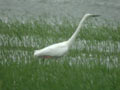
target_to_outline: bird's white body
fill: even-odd
[[[69,46],[66,40],[65,42],[57,43],[49,46],[45,48],[39,50],[35,50],[34,56],[36,56],[40,57],[45,56],[58,57],[62,56],[66,53],[67,53],[69,49]]]
[[[91,16],[94,17],[98,16],[99,15],[85,14],[81,21],[80,22],[76,30],[70,38],[69,40],[59,43],[54,44],[39,50],[35,50],[34,55],[35,56],[40,57],[44,57],[48,56],[53,57],[58,57],[62,56],[68,52],[68,51],[71,47],[71,46],[75,40],[78,34],[83,23],[87,18]]]

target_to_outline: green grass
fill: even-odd
[[[47,21],[41,17],[40,20],[33,20],[32,24],[30,20],[25,23],[22,23],[18,21],[11,22],[5,23],[0,19],[0,90],[120,90],[120,40],[120,25],[113,26],[112,24],[107,23],[100,25],[93,24],[98,22],[86,22],[80,32],[75,43],[72,48],[68,54],[60,58],[56,59],[47,59],[43,64],[42,59],[33,57],[34,49],[39,49],[49,45],[55,43],[67,40],[71,36],[75,30],[77,26],[78,22],[68,20],[65,18],[61,20],[62,22],[61,24],[56,20],[51,24]]]

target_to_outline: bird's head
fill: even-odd
[[[86,17],[97,17],[101,15],[92,14],[89,14],[89,13],[84,16]]]

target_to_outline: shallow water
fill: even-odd
[[[119,59],[118,55],[120,52],[120,42],[118,41],[112,41],[108,40],[104,41],[100,41],[92,40],[94,41],[86,40],[77,40],[75,44],[73,45],[72,49],[71,49],[69,54],[65,56],[60,58],[61,62],[63,62],[63,60],[69,60],[70,65],[75,64],[73,63],[80,64],[78,63],[84,64],[93,65],[89,63],[98,63],[105,64],[109,67],[117,67],[119,66],[118,61],[119,63]],[[35,36],[22,36],[21,40],[17,37],[13,35],[13,36],[6,35],[4,34],[0,34],[0,46],[1,48],[0,53],[0,57],[1,61],[0,62],[2,64],[9,64],[11,61],[19,63],[30,63],[32,59],[36,59],[33,55],[35,48],[38,49],[40,49],[41,48],[41,43],[43,40]],[[45,44],[44,46],[46,46],[53,42],[51,37],[51,42],[47,43],[44,43]],[[36,60],[40,60],[42,59],[38,59]],[[4,57],[4,60],[1,59],[3,59]],[[42,44],[43,45],[43,42]]]
[[[6,19],[6,17],[18,18],[22,17],[24,18],[33,17],[37,18],[39,16],[55,16],[59,17],[66,16],[71,16],[76,18],[80,18],[86,13],[100,14],[102,18],[106,19],[114,19],[118,21],[119,21],[120,17],[120,0],[0,0],[0,18]]]
[[[91,51],[104,52],[113,53],[115,52],[120,53],[120,42],[118,41],[109,41],[111,40],[104,41],[100,41],[92,40],[94,41],[86,40],[80,40],[75,42],[77,43],[74,45],[73,45],[72,49],[83,50]],[[38,38],[37,36],[22,36],[22,37],[21,39],[17,38],[19,37],[13,36],[12,37],[8,35],[0,34],[0,46],[9,47],[21,47],[28,48],[26,47],[37,48],[42,48],[40,47],[42,44],[42,40],[43,42],[42,38]],[[43,46],[46,46],[53,42],[52,39],[54,38],[49,38],[49,41],[51,42],[47,43],[43,43],[46,44]],[[59,39],[58,41],[60,41]]]

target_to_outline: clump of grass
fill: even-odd
[[[70,66],[68,60],[63,63],[63,64],[52,62],[49,63],[51,64],[39,64],[38,61],[32,61],[32,63],[26,64],[22,63],[22,64],[11,63],[10,65],[2,65],[0,68],[1,68],[0,73],[1,76],[2,90],[8,89],[9,90],[14,89],[18,90],[21,89],[25,90],[27,89],[31,90],[35,89],[40,90],[38,89],[47,90],[51,89],[53,90],[57,89],[59,90],[63,89],[64,90],[83,89],[90,90],[97,90],[95,89],[102,90],[100,89],[107,90],[105,89],[111,90],[116,89],[114,90],[119,90],[120,86],[119,88],[120,77],[119,79],[120,72],[119,74],[119,68],[112,68],[110,69],[103,65],[94,64],[93,68],[92,66],[91,68],[86,65],[81,65],[83,64],[76,65],[74,64]]]
[[[56,19],[55,22],[51,24],[47,21],[41,17],[40,20],[34,20],[31,24],[31,20],[24,23],[17,21],[11,23],[11,22],[6,23],[0,20],[0,89],[3,90],[34,90],[32,89],[39,90],[74,90],[72,89],[79,90],[84,90],[82,89],[89,90],[120,90],[120,67],[119,69],[120,63],[119,58],[120,58],[119,54],[120,50],[119,44],[120,36],[120,29],[119,24],[114,28],[107,26],[110,24],[95,25],[90,22],[85,23],[85,24],[80,32],[76,41],[77,41],[73,46],[69,53],[65,56],[58,59],[47,59],[43,64],[42,59],[36,58],[32,55],[35,49],[39,49],[51,44],[62,41],[67,40],[73,33],[78,25],[74,21],[70,21],[65,17],[60,24]]]

